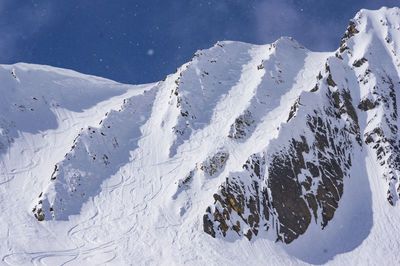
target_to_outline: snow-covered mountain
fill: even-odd
[[[150,264],[228,265],[293,264],[400,264],[397,252],[400,248],[400,137],[398,132],[400,92],[400,8],[382,8],[376,11],[361,10],[350,23],[336,52],[311,52],[291,38],[284,37],[267,46],[224,41],[209,49],[196,52],[192,60],[158,83],[142,85],[127,85],[54,67],[24,64],[0,65],[0,241],[0,255],[4,264]]]

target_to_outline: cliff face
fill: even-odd
[[[349,173],[355,155],[359,149],[371,148],[377,156],[373,159],[383,175],[375,177],[385,179],[387,183],[387,202],[395,206],[400,194],[399,179],[399,149],[398,126],[399,68],[398,46],[399,28],[399,9],[377,12],[361,11],[350,23],[335,54],[327,57],[324,69],[320,70],[313,87],[307,92],[301,92],[291,108],[285,124],[274,141],[264,148],[262,152],[252,155],[243,166],[243,171],[230,174],[214,196],[214,203],[208,207],[204,216],[204,231],[213,236],[226,236],[228,231],[233,231],[250,239],[261,230],[272,231],[276,234],[276,240],[289,243],[305,233],[310,223],[316,222],[323,230],[333,218],[343,193],[344,180],[351,177]],[[360,124],[359,116],[365,119]]]
[[[339,75],[347,71],[344,56],[329,56],[322,61],[325,62],[324,68],[313,76],[314,84],[306,90],[300,92],[288,111],[287,119],[283,120],[277,135],[262,151],[251,155],[243,165],[243,171],[230,174],[214,196],[215,203],[208,207],[204,219],[204,231],[215,237],[217,235],[226,236],[228,230],[233,230],[239,235],[245,235],[249,240],[261,230],[272,231],[278,239],[288,244],[305,232],[311,222],[318,223],[323,229],[333,217],[343,194],[344,179],[348,178],[353,158],[353,150],[362,148],[359,122],[349,87],[348,77]],[[253,116],[250,111],[247,116]],[[288,72],[286,68],[281,72]]]

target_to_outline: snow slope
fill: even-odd
[[[258,45],[224,41],[209,49],[196,52],[192,60],[158,83],[134,86],[51,67],[23,64],[0,66],[1,93],[0,132],[0,241],[1,263],[12,265],[31,264],[81,264],[197,265],[331,264],[335,265],[362,264],[397,265],[400,261],[396,251],[400,248],[399,176],[400,141],[398,135],[398,108],[400,84],[400,9],[382,8],[376,11],[363,10],[351,21],[338,50],[326,53],[316,53],[308,50],[291,38],[283,37],[272,44]]]

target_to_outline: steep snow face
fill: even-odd
[[[158,83],[138,86],[125,85],[56,68],[23,64],[0,67],[2,97],[0,118],[1,196],[0,238],[5,244],[0,247],[3,262],[9,264],[40,263],[186,264],[244,264],[329,263],[341,265],[359,262],[400,264],[395,250],[399,250],[400,214],[397,210],[399,197],[400,143],[398,132],[400,13],[398,8],[383,8],[377,11],[361,10],[350,23],[336,52],[328,53],[311,52],[292,39],[284,37],[269,45],[253,45],[236,42],[219,42],[212,48],[196,52],[192,60]]]
[[[0,136],[0,153],[4,153],[7,149],[22,132],[36,134],[57,128],[59,123],[57,119],[61,110],[69,111],[78,113],[112,97],[122,94],[127,91],[128,86],[122,86],[112,81],[96,77],[90,77],[71,71],[42,66],[31,65],[27,64],[17,64],[13,66],[0,66],[0,73],[2,96],[0,99],[0,125],[1,129]]]
[[[343,194],[344,177],[350,178],[350,171],[354,155],[358,155],[364,143],[376,153],[376,167],[381,170],[381,176],[387,180],[387,201],[394,206],[400,195],[399,180],[399,154],[397,93],[399,84],[397,49],[396,41],[399,34],[399,9],[382,9],[377,12],[361,11],[351,23],[342,39],[341,48],[326,60],[325,69],[318,74],[318,80],[310,91],[317,95],[302,92],[290,111],[285,127],[281,129],[276,140],[265,148],[264,152],[250,156],[243,166],[243,172],[231,173],[214,197],[215,201],[213,205],[207,208],[203,221],[205,231],[214,237],[218,234],[226,238],[228,231],[233,231],[250,239],[260,231],[260,227],[266,231],[275,231],[276,239],[289,243],[305,232],[313,219],[323,230],[333,217]],[[367,119],[360,121],[359,116],[364,117],[367,111]],[[295,127],[298,132],[292,132]]]
[[[398,91],[400,87],[399,73],[400,61],[399,55],[400,33],[400,9],[382,9],[376,12],[364,11],[359,13],[355,18],[355,27],[358,34],[343,43],[341,49],[346,50],[345,55],[352,64],[360,87],[359,93],[360,101],[358,108],[367,114],[365,129],[363,131],[364,140],[376,156],[377,166],[382,177],[386,179],[387,185],[387,200],[394,206],[399,199],[400,191],[399,183],[400,157],[400,140],[398,136],[398,109],[399,95]]]

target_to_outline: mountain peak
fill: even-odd
[[[3,215],[0,235],[26,236],[24,244],[11,240],[0,247],[5,262],[21,264],[55,259],[51,262],[138,264],[144,263],[201,264],[234,262],[238,264],[327,263],[346,264],[356,262],[395,264],[400,261],[395,250],[400,249],[399,232],[400,166],[399,108],[400,94],[400,16],[398,8],[382,8],[376,11],[361,10],[349,24],[337,51],[322,53],[308,50],[291,37],[283,37],[271,44],[258,45],[229,41],[219,42],[209,49],[197,51],[192,60],[158,83],[142,85],[126,85],[57,68],[25,64],[0,67],[0,159]],[[378,258],[372,250],[386,254]],[[34,242],[35,250],[26,247]]]

